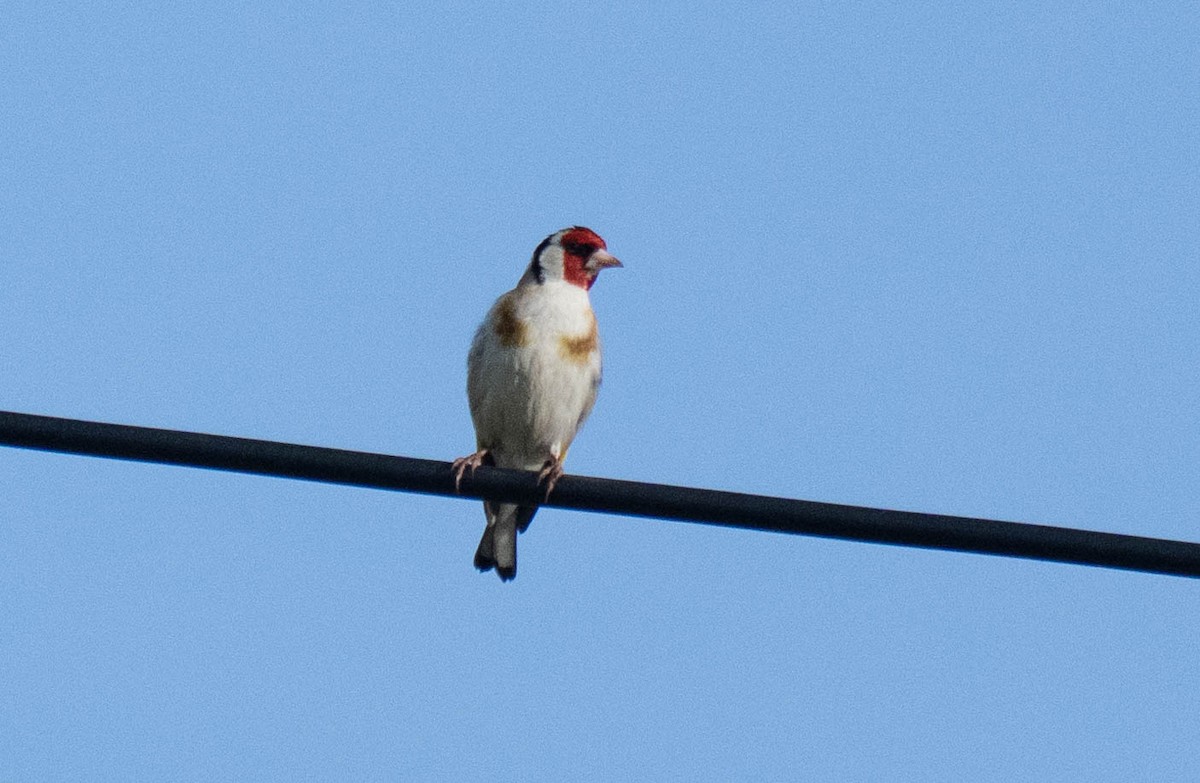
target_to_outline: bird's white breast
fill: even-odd
[[[500,297],[475,335],[468,362],[468,393],[480,448],[490,448],[498,465],[531,469],[540,467],[551,455],[562,456],[594,404],[602,370],[595,321],[586,290],[562,281],[549,281],[541,285],[521,286]]]

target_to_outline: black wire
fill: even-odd
[[[560,479],[547,503],[534,473],[485,467],[465,476],[459,494],[455,490],[449,463],[445,462],[241,438],[6,412],[0,412],[0,445],[122,459],[171,464],[375,488],[546,505],[793,534],[1054,561],[1200,578],[1200,544],[1067,528],[851,506],[684,487],[567,475]]]

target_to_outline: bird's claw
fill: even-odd
[[[538,475],[538,483],[545,483],[545,491],[544,500],[548,501],[550,495],[559,478],[564,474],[563,463],[561,459],[554,457],[546,461],[545,465]]]
[[[452,464],[452,471],[455,477],[455,489],[456,493],[461,492],[460,486],[464,472],[469,471],[472,476],[477,468],[482,465],[488,452],[485,448],[470,455],[455,459]]]

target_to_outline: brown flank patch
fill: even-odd
[[[517,318],[512,300],[505,297],[500,303],[496,319],[495,332],[504,346],[509,347],[522,347],[528,342],[527,325]]]
[[[563,335],[559,337],[560,350],[565,359],[578,363],[586,363],[593,351],[597,350],[598,344],[598,330],[596,321],[593,315],[589,332],[579,336]]]

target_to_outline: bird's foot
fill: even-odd
[[[559,478],[564,474],[563,463],[562,459],[558,457],[552,457],[546,461],[544,466],[538,475],[538,483],[545,483],[545,491],[544,500],[548,500],[551,493]]]
[[[481,465],[483,465],[489,456],[489,451],[486,449],[481,449],[473,454],[455,459],[452,464],[452,468],[455,478],[455,488],[456,492],[460,492],[461,481],[464,473],[469,470],[472,476],[477,468]]]

